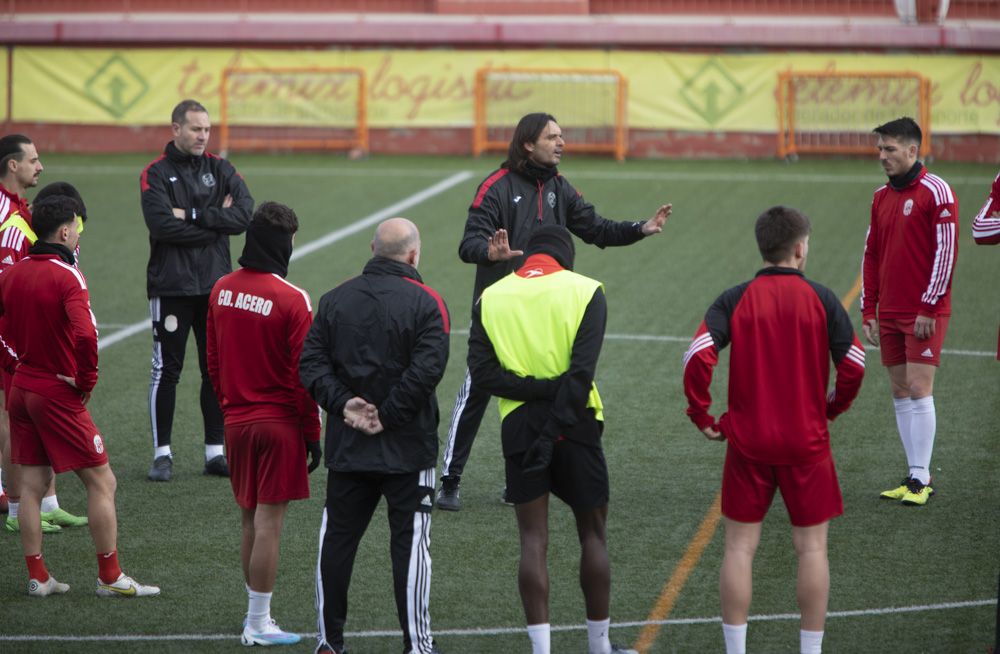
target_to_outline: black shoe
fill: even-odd
[[[628,648],[625,646],[620,645],[612,644],[612,650],[611,654],[639,654],[636,650]]]
[[[205,462],[204,473],[206,475],[211,475],[223,477],[229,477],[230,473],[227,461],[224,455],[218,455]]]
[[[163,455],[155,458],[153,463],[148,473],[148,479],[152,481],[165,482],[169,482],[172,477],[172,458],[168,455]]]
[[[459,479],[449,478],[443,478],[441,487],[438,491],[436,501],[438,509],[449,511],[457,511],[461,510],[460,492],[459,488],[460,484]]]

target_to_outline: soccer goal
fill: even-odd
[[[368,151],[366,74],[362,68],[228,68],[223,71],[220,92],[221,101],[220,148],[223,154],[233,151],[348,150],[356,154]]]
[[[916,72],[809,72],[795,71],[779,73],[777,91],[778,129],[778,155],[783,158],[796,156],[801,153],[836,154],[873,153],[878,138],[871,132],[876,126],[903,116],[912,117],[920,124],[923,136],[920,154],[925,157],[930,151],[931,136],[930,81]]]
[[[615,70],[500,68],[484,68],[477,71],[475,85],[475,111],[473,131],[473,153],[476,157],[487,151],[506,151],[519,119],[530,112],[545,112],[555,116],[562,130],[568,151],[611,154],[619,161],[624,160],[627,150],[627,130],[626,119],[627,79]]]

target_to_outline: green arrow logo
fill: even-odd
[[[745,95],[743,87],[713,58],[704,64],[682,87],[680,95],[689,106],[712,127],[736,106]]]
[[[148,85],[143,77],[124,57],[116,53],[109,58],[85,83],[84,89],[86,96],[115,118],[122,118],[139,99],[148,92]]]

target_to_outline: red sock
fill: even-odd
[[[105,553],[98,553],[97,557],[99,565],[99,577],[102,583],[109,584],[114,583],[122,573],[118,561],[117,550]]]
[[[41,583],[47,582],[49,578],[49,574],[43,560],[42,553],[37,554],[24,557],[28,568],[29,575],[29,579],[34,579]]]

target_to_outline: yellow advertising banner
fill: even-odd
[[[931,79],[933,131],[948,133],[1000,133],[1000,56],[970,55],[916,55],[813,53],[721,54],[591,50],[342,50],[130,49],[20,47],[13,50],[12,120],[16,121],[113,125],[166,125],[171,108],[183,98],[196,98],[218,116],[222,71],[228,67],[358,67],[366,71],[368,122],[374,128],[467,127],[473,123],[475,70],[485,67],[616,69],[628,80],[627,122],[631,128],[667,130],[775,132],[777,127],[776,80],[781,71],[815,71],[918,72]],[[341,113],[334,104],[355,101],[342,83],[284,79],[241,84],[238,95],[263,116],[273,112],[291,125],[307,125],[326,120],[336,122]],[[817,85],[802,101],[817,122],[877,124],[881,112],[896,110],[860,81]],[[519,90],[517,103],[540,110],[561,103],[546,97],[546,84]],[[290,110],[267,110],[266,102],[279,97],[294,101]],[[865,107],[858,103],[859,93],[868,93]]]

